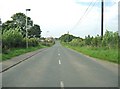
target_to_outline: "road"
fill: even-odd
[[[66,48],[62,46],[61,45],[59,42],[56,42],[56,44],[48,49],[41,52],[32,57],[10,69],[4,72],[3,73],[2,75],[3,87],[117,87],[118,85],[118,78],[117,65],[108,62],[100,61],[96,60],[88,57],[84,55],[74,51]]]

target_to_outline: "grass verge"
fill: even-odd
[[[15,48],[11,49],[8,53],[2,53],[2,59],[1,57],[0,61],[4,61],[12,58],[16,56],[18,56],[25,53],[30,52],[43,48],[47,47],[46,46],[40,45],[36,47],[30,47],[26,49],[27,48]]]
[[[90,47],[86,47],[74,46],[63,44],[65,47],[70,48],[79,52],[87,55],[91,57],[97,58],[103,60],[110,61],[111,62],[118,63],[118,50],[116,49],[106,49],[101,47],[101,48]]]

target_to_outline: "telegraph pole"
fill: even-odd
[[[101,0],[101,37],[103,37],[103,33],[104,25],[104,0]]]
[[[0,53],[2,53],[2,22],[0,17]],[[1,57],[0,57],[1,59],[3,58]]]

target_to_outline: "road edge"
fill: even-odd
[[[47,48],[41,48],[43,49],[38,49],[38,50],[33,52],[36,52],[31,55],[22,59],[19,61],[11,65],[6,67],[7,68],[2,69],[2,71],[0,71],[0,73],[4,72],[13,67],[23,62],[37,54],[43,51],[49,49]],[[32,53],[30,52],[29,52],[27,53]],[[24,53],[23,55],[25,55]]]

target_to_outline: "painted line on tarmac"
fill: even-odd
[[[59,64],[61,64],[61,61],[59,59]]]
[[[63,81],[60,81],[60,85],[61,89],[64,89],[64,85]]]

